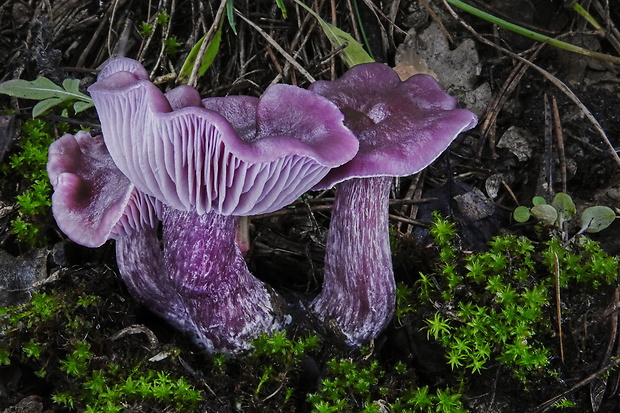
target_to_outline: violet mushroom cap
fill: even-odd
[[[157,199],[162,205],[164,263],[174,289],[179,294],[192,322],[196,325],[196,340],[208,350],[236,352],[247,348],[258,335],[282,327],[283,320],[277,295],[250,273],[235,242],[236,216],[269,212],[288,204],[317,183],[333,167],[343,164],[354,157],[359,145],[357,139],[343,124],[344,116],[329,100],[302,89],[286,85],[271,86],[260,99],[251,97],[212,98],[201,101],[196,91],[188,87],[177,88],[165,95],[149,82],[142,67],[129,59],[114,59],[104,68],[97,82],[89,88],[99,115],[106,144],[117,166],[139,190]]]
[[[174,107],[164,94],[145,78],[145,71],[138,63],[125,58],[111,60],[102,71],[97,82],[89,88],[101,121],[104,139],[112,157],[121,171],[143,192],[178,210],[195,210],[200,214],[213,210],[224,215],[251,215],[270,212],[287,205],[322,179],[331,168],[341,165],[354,157],[360,143],[343,124],[343,116],[333,103],[304,89],[282,84],[269,87],[261,98],[247,97],[213,98],[199,102],[196,91],[188,87],[173,92],[175,99],[181,102],[181,106]]]
[[[183,331],[193,330],[179,297],[170,293],[171,286],[163,264],[163,256],[157,235],[158,221],[157,214],[160,207],[156,200],[138,191],[115,165],[106,148],[101,136],[92,137],[88,132],[81,131],[74,135],[67,134],[50,144],[47,171],[54,190],[52,197],[52,213],[59,227],[73,242],[89,247],[99,247],[109,239],[115,239],[120,273],[131,293],[153,311]]]
[[[403,82],[390,67],[377,63],[355,65],[336,81],[318,81],[310,86],[310,90],[328,98],[338,106],[345,115],[345,123],[356,135],[360,142],[360,149],[354,159],[330,172],[314,189],[323,189],[336,185],[336,195],[326,248],[324,284],[321,292],[311,304],[311,308],[320,319],[336,327],[348,344],[357,346],[377,336],[385,327],[393,315],[395,303],[395,285],[388,234],[388,206],[391,177],[414,174],[425,168],[439,156],[461,132],[473,128],[478,120],[471,111],[456,108],[456,100],[444,92],[435,79],[427,75],[416,75]]]

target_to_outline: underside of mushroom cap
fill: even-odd
[[[456,100],[445,92],[435,79],[427,75],[416,75],[403,82],[391,68],[379,63],[368,63],[354,66],[336,81],[317,81],[310,86],[310,90],[328,98],[338,106],[345,115],[345,124],[353,131],[360,141],[360,148],[354,159],[330,172],[314,189],[323,189],[348,179],[378,176],[404,176],[419,172],[435,160],[461,132],[473,128],[477,122],[476,116],[468,110],[458,109]]]
[[[183,99],[178,93],[175,97],[180,104],[171,104],[163,93],[143,77],[130,59],[115,59],[108,64],[97,82],[89,88],[100,118],[105,141],[116,164],[138,189],[177,209],[196,210],[199,214],[214,210],[220,214],[247,215],[269,212],[288,204],[317,183],[332,168],[351,160],[360,145],[349,129],[343,125],[343,115],[333,103],[308,91],[288,85],[271,86],[260,99],[249,97],[220,98],[203,101],[203,107],[196,107],[194,98]]]
[[[54,190],[52,197],[52,211],[59,228],[74,242],[89,247],[98,247],[111,238],[115,238],[144,225],[155,226],[157,222],[155,201],[138,192],[132,184],[115,165],[107,150],[101,136],[92,137],[88,132],[81,131],[74,135],[65,135],[50,145],[47,171]]]

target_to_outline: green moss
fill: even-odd
[[[203,397],[193,378],[184,376],[180,367],[179,351],[169,345],[160,348],[163,360],[156,363],[149,361],[152,355],[139,343],[128,349],[126,339],[110,339],[127,323],[135,324],[130,315],[133,310],[127,308],[127,301],[116,293],[112,294],[102,281],[97,279],[98,274],[79,274],[85,278],[91,278],[92,284],[79,279],[68,280],[66,274],[59,289],[42,293],[34,293],[30,303],[0,309],[0,365],[19,364],[22,369],[30,370],[52,388],[52,401],[75,411],[94,412],[112,412],[124,410],[132,406],[150,411],[167,411],[190,412],[199,411],[198,407]]]
[[[22,124],[18,141],[14,150],[0,170],[1,179],[6,182],[4,187],[14,187],[16,191],[15,199],[18,206],[17,215],[10,224],[11,232],[16,236],[17,240],[30,246],[46,244],[45,224],[51,205],[51,195],[52,189],[48,178],[46,169],[49,147],[56,137],[67,132],[68,128],[66,124],[56,124],[40,119],[29,119]]]
[[[555,316],[555,277],[557,273],[561,287],[569,296],[571,291],[595,291],[604,286],[611,288],[618,276],[618,259],[607,255],[597,243],[581,235],[573,238],[568,244],[556,236],[547,242],[537,244],[524,237],[505,235],[493,237],[486,252],[463,253],[456,245],[456,234],[452,223],[435,214],[430,231],[435,241],[437,258],[435,271],[421,275],[412,292],[404,285],[398,287],[396,316],[402,325],[403,318],[426,314],[425,327],[428,338],[439,343],[445,351],[446,364],[466,383],[468,377],[480,374],[491,365],[500,364],[526,387],[529,381],[551,373],[549,367],[553,359],[558,357],[554,325],[550,322]]]

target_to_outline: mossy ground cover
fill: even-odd
[[[512,235],[493,237],[486,252],[465,252],[458,248],[458,232],[452,222],[436,214],[430,231],[434,239],[432,272],[421,273],[413,285],[399,284],[397,313],[387,334],[371,346],[356,350],[344,349],[330,337],[300,326],[257,339],[253,351],[241,356],[207,355],[134,303],[111,268],[102,272],[97,265],[87,268],[56,268],[56,280],[45,285],[27,304],[1,309],[0,361],[5,371],[19,370],[22,377],[10,390],[5,401],[10,404],[34,389],[55,410],[109,412],[136,409],[152,411],[240,411],[383,412],[472,412],[479,403],[489,403],[489,390],[500,405],[517,400],[531,408],[562,390],[558,380],[575,375],[586,366],[601,362],[600,357],[585,350],[592,345],[600,346],[608,341],[609,308],[583,299],[603,296],[612,304],[617,282],[618,260],[602,251],[597,243],[582,236],[570,245],[562,245],[557,237],[540,243]],[[420,360],[414,352],[395,352],[393,346],[399,331],[415,329],[425,337],[412,345],[436,347],[432,361],[439,367],[432,377],[425,368],[431,360]],[[552,403],[559,406],[583,406],[588,395],[584,388]],[[612,365],[614,356],[610,351],[604,364]],[[559,335],[557,313],[564,328]],[[615,373],[610,368],[609,379],[615,380]]]

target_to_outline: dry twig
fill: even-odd
[[[244,16],[239,11],[235,9],[235,14],[237,15],[261,35],[273,47],[292,65],[311,83],[315,82],[316,79],[298,62],[287,52],[267,33],[257,25],[253,22]]]

